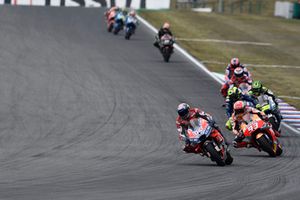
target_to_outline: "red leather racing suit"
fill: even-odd
[[[177,129],[179,133],[179,137],[182,141],[184,137],[185,139],[186,137],[186,132],[191,119],[198,118],[200,117],[206,120],[212,125],[214,129],[213,132],[214,132],[213,135],[215,135],[215,138],[219,144],[223,143],[225,139],[222,135],[219,129],[215,124],[215,122],[212,117],[212,116],[204,112],[197,108],[190,108],[188,117],[185,119],[183,119],[179,116],[177,116],[176,123]],[[193,153],[193,150],[195,149],[192,148],[187,140],[185,140],[186,144],[183,150],[188,153]]]
[[[250,73],[244,65],[240,65],[239,67],[243,68],[244,74],[243,78],[237,81],[234,75],[234,71],[236,68],[231,67],[230,63],[226,68],[225,73],[225,82],[222,86],[221,91],[222,96],[225,98],[227,96],[227,92],[230,85],[231,84],[234,82],[239,81],[240,83],[245,80],[251,84],[252,82],[251,74]]]

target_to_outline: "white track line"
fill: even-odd
[[[200,42],[211,42],[209,43],[213,42],[218,43],[235,44],[240,44],[251,45],[266,46],[270,46],[273,44],[269,43],[254,42],[246,41],[239,41],[225,40],[209,39],[190,38],[177,38],[175,39],[179,41],[183,41]]]
[[[284,114],[290,114],[292,115],[296,114],[300,115],[300,111],[294,110],[281,110],[281,113]]]
[[[293,99],[300,100],[300,97],[286,96],[277,96],[280,98],[286,98]]]
[[[248,67],[254,67],[269,68],[287,68],[296,69],[300,69],[300,66],[284,65],[273,65],[257,64],[249,64],[245,63],[243,64],[247,66]],[[214,64],[218,64],[227,66],[228,64],[228,63],[216,61],[201,61],[201,63]]]
[[[215,76],[201,63],[193,57],[183,49],[179,46],[176,44],[175,43],[174,47],[191,61],[205,72],[220,84],[224,83],[223,82]],[[148,22],[146,20],[139,16],[136,17],[139,19],[140,23],[141,22],[151,30],[155,33],[156,33],[159,31]],[[283,125],[295,133],[299,135],[300,135],[300,131],[283,122],[282,123]]]
[[[196,65],[199,67],[209,75],[215,80],[221,84],[222,84],[222,81],[220,80],[215,76],[202,64],[194,58],[178,45],[176,44],[174,44],[174,47],[185,56],[189,59]],[[146,20],[139,16],[137,16],[139,20],[140,21],[150,29],[154,32],[156,33],[159,31],[154,27],[148,22]]]

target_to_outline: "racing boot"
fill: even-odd
[[[237,136],[236,136],[233,142],[232,143],[235,148],[246,148],[244,147],[248,148],[251,148],[253,145],[250,143],[246,141],[241,141],[246,137],[242,134],[241,134]]]
[[[243,141],[239,142],[233,141],[233,146],[236,148],[250,148],[254,146],[250,143],[245,141]]]

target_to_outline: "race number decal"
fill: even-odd
[[[257,129],[258,128],[258,124],[255,120],[255,122],[253,122],[250,124],[249,124],[247,128],[249,132],[251,132]]]

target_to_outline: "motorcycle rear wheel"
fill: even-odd
[[[170,56],[168,55],[164,55],[164,60],[165,62],[169,62]]]

